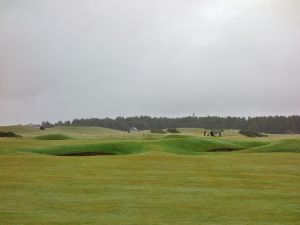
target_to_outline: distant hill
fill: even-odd
[[[14,126],[0,126],[0,131],[7,132],[13,132],[19,134],[20,134],[25,137],[53,134],[57,134],[62,133],[68,136],[73,137],[101,137],[115,135],[121,135],[125,132],[122,131],[99,127],[74,126],[61,126],[49,128],[46,128],[46,130],[41,130],[37,128],[26,125],[25,126],[21,125],[16,125]]]
[[[36,132],[40,130],[38,129],[28,125],[15,125],[11,126],[0,126],[0,131],[9,132],[21,133],[25,133]]]

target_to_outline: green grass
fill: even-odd
[[[48,132],[62,133],[75,137],[83,138],[85,137],[90,138],[109,137],[119,137],[124,134],[126,134],[126,132],[111,129],[99,127],[87,127],[73,126],[67,127],[69,126],[63,126],[61,127],[55,127],[48,129]]]
[[[109,154],[114,155],[124,155],[136,153],[140,153],[144,151],[144,145],[143,145],[138,142],[128,141],[125,141],[121,142],[111,142],[107,143],[89,144],[65,145],[46,147],[32,148],[18,149],[21,151],[37,153],[49,155],[62,155],[70,153],[96,152]]]
[[[251,131],[245,130],[240,130],[239,133],[245,136],[250,137],[267,137],[267,135]]]
[[[2,126],[0,127],[0,131],[8,132],[23,133],[30,133],[34,132],[39,131],[39,129],[31,127],[32,126],[13,125],[15,126]]]
[[[286,140],[282,140],[274,142],[269,143],[269,144],[252,148],[246,151],[249,152],[296,152],[300,153],[300,139],[288,139]]]
[[[147,151],[155,151],[158,149],[163,152],[175,154],[199,154],[206,153],[217,148],[231,148],[241,150],[253,149],[253,148],[267,145],[272,142],[258,141],[249,141],[229,140],[217,138],[197,138],[185,135],[170,135],[168,136],[164,136],[160,139],[130,140],[108,140],[104,143],[98,140],[91,143],[87,142],[81,143],[79,139],[76,143],[70,142],[66,143],[58,142],[52,145],[45,145],[37,147],[33,147],[17,148],[16,151],[31,152],[52,155],[60,155],[69,153],[90,152],[99,152],[116,155],[116,154],[125,155],[135,153],[139,153]],[[44,140],[59,140],[60,136],[63,140],[65,136],[54,135],[37,136],[35,139]]]
[[[13,132],[6,132],[0,131],[0,137],[10,137],[14,138],[17,137],[21,137],[21,136],[16,134]]]
[[[0,127],[0,131],[2,131],[9,132],[7,131],[14,132],[20,134],[25,137],[35,137],[40,135],[44,135],[61,133],[65,135],[74,137],[79,138],[100,138],[109,137],[107,138],[114,137],[121,137],[126,134],[126,132],[110,129],[99,127],[91,127],[69,126],[61,126],[50,128],[46,128],[46,130],[41,130],[37,128],[34,128],[30,126],[24,126],[18,125],[16,126],[8,126]]]
[[[43,135],[35,137],[35,139],[40,140],[64,140],[72,138],[68,136],[63,134],[46,134],[48,135]]]
[[[260,146],[262,146],[269,143],[270,142],[266,142],[260,141],[262,142],[254,141],[244,141],[228,140],[219,138],[215,138],[211,137],[212,138],[187,138],[181,139],[183,138],[163,140],[162,144],[165,148],[167,152],[181,154],[195,154],[209,151],[216,148],[228,148],[239,149],[241,150],[255,147]]]
[[[53,128],[43,131],[22,130],[18,127],[21,138],[0,138],[0,224],[9,225],[49,225],[81,224],[120,225],[166,225],[170,224],[207,225],[223,224],[228,225],[289,225],[300,224],[300,153],[300,137],[296,135],[272,135],[262,138],[249,138],[241,136],[235,131],[224,131],[224,137],[203,137],[200,129],[180,129],[181,135],[164,135],[152,134],[148,131],[132,134],[101,128],[63,127]],[[81,157],[57,156],[67,153],[83,152],[92,152],[97,151],[114,155]],[[36,140],[37,136],[59,133],[75,138],[62,140]],[[241,149],[235,152],[209,152],[210,149],[229,147]]]

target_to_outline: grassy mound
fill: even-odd
[[[9,132],[13,132],[17,134],[21,134],[23,138],[24,137],[35,137],[39,135],[54,134],[62,134],[73,137],[80,138],[89,138],[110,137],[110,136],[117,137],[122,137],[125,133],[126,132],[106,128],[98,127],[93,127],[71,126],[58,126],[50,128],[46,128],[45,130],[41,130],[38,128],[30,126],[16,125],[14,126],[0,126],[0,131]]]
[[[113,135],[114,136],[123,135],[125,132],[117,130],[99,127],[94,127],[74,126],[58,126],[56,127],[55,127],[47,129],[49,131],[53,133],[61,133],[72,136],[73,137],[100,137]]]
[[[70,155],[86,156],[89,155],[125,155],[142,152],[144,149],[144,145],[138,142],[132,141],[125,141],[123,142],[112,142],[108,143],[90,144],[86,144],[76,145],[76,144],[60,146],[43,147],[37,148],[23,149],[22,151],[51,155],[65,156]]]
[[[180,131],[179,131],[175,128],[168,128],[167,131],[169,133],[180,133]]]
[[[208,138],[198,138],[182,135],[168,135],[161,139],[149,140],[119,140],[108,142],[94,142],[94,143],[87,141],[85,143],[78,141],[54,142],[50,145],[52,146],[46,145],[34,148],[23,148],[17,150],[52,155],[76,155],[80,156],[91,155],[123,155],[134,154],[149,151],[160,151],[175,154],[195,155],[213,152],[224,152],[239,151],[243,152],[254,151],[259,152],[278,151],[282,151],[282,146],[285,144],[290,147],[286,147],[286,151],[296,151],[300,145],[300,140],[293,144],[287,143],[289,140],[279,142],[244,140],[235,140]],[[53,140],[52,135],[44,135],[41,140]],[[268,150],[268,146],[272,143],[276,145],[271,145],[271,150]],[[55,136],[55,141],[59,137]],[[65,144],[58,144],[63,143]]]
[[[8,132],[0,131],[0,137],[21,137],[21,135],[18,135],[13,132]]]
[[[239,132],[239,133],[245,136],[250,137],[266,137],[268,136],[260,133],[258,133],[246,130],[242,130],[240,131]]]
[[[0,131],[8,132],[21,133],[26,133],[35,132],[39,130],[30,126],[16,125],[12,125],[14,126],[0,126]]]
[[[46,134],[48,135],[43,135],[35,137],[35,139],[40,140],[64,140],[72,138],[68,136],[63,134]]]
[[[195,154],[203,152],[213,152],[219,149],[224,149],[241,150],[255,147],[262,146],[269,144],[269,142],[253,141],[244,141],[228,140],[222,139],[200,138],[171,138],[169,139],[165,139],[161,141],[161,144],[167,152],[181,154]]]
[[[300,153],[300,140],[298,139],[285,139],[287,140],[282,140],[274,142],[271,143],[266,145],[252,148],[248,150],[245,151],[247,152],[255,152],[259,153],[270,152],[293,152]]]
[[[149,132],[159,134],[164,134],[167,132],[161,129],[153,129]]]

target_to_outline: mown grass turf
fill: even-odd
[[[300,138],[296,135],[272,135],[267,138],[246,138],[232,131],[224,133],[224,138],[203,137],[196,129],[176,136],[160,135],[152,135],[146,132],[131,134],[119,133],[113,137],[104,133],[98,135],[96,130],[75,128],[75,130],[63,132],[61,128],[54,128],[55,131],[75,138],[64,140],[35,140],[41,132],[24,131],[25,137],[19,138],[0,138],[0,224],[11,225],[61,224],[140,225],[197,224],[210,225],[220,224],[233,225],[289,225],[300,224],[300,157],[298,153],[300,148]],[[52,156],[80,152],[100,151],[113,154],[109,155],[88,157]],[[243,149],[235,152],[210,153],[209,149],[225,147]]]
[[[259,224],[299,224],[300,197],[299,192],[299,168],[300,158],[298,154],[285,153],[275,154],[229,154],[194,156],[173,155],[160,153],[148,153],[140,155],[85,157],[58,157],[26,154],[10,155],[4,155],[0,157],[0,220],[2,224],[10,225],[21,224],[27,225],[46,224],[108,224],[112,225],[143,224],[155,224],[159,225],[172,224]]]

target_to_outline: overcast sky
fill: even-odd
[[[0,0],[0,124],[37,123],[44,121],[70,120],[76,118],[129,116],[140,115],[163,116],[185,116],[195,114],[199,116],[213,115],[226,116],[285,115],[300,114],[300,0],[128,0]]]

